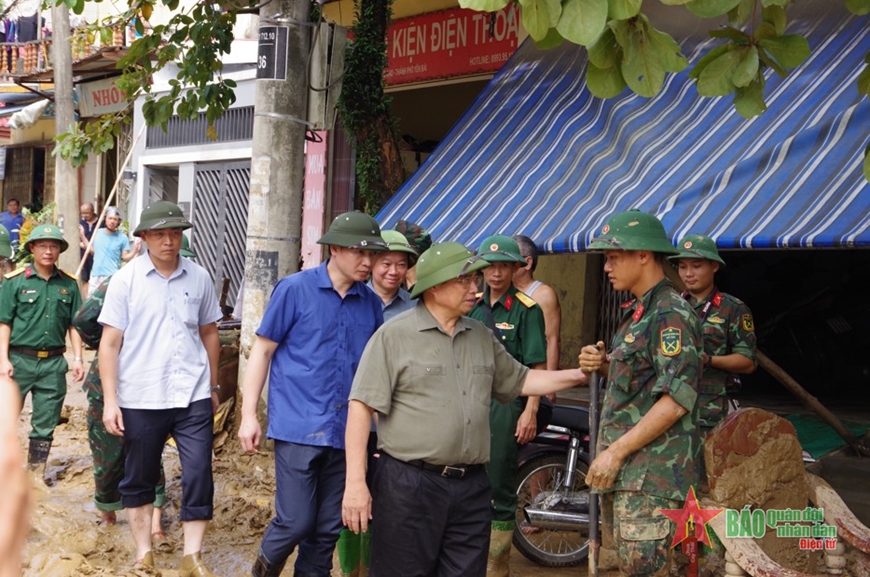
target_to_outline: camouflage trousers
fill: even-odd
[[[624,575],[633,576],[656,576],[667,575],[672,557],[672,550],[670,546],[674,536],[675,526],[666,516],[660,513],[659,509],[677,509],[682,506],[682,502],[638,492],[618,491],[601,495],[601,503],[602,543],[604,548],[616,548],[620,572]]]
[[[95,485],[94,501],[97,509],[101,511],[115,511],[123,509],[119,485],[124,477],[124,465],[125,457],[123,437],[110,434],[105,428],[102,419],[104,405],[101,388],[90,387],[87,392],[89,404],[87,418],[89,443],[93,459],[93,473]],[[161,460],[160,471],[160,480],[156,490],[155,507],[162,507],[165,503],[165,477]]]

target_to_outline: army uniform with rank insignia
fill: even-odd
[[[664,575],[668,570],[674,526],[660,509],[680,509],[690,488],[698,482],[696,462],[699,452],[697,393],[700,376],[702,339],[697,316],[663,273],[661,255],[675,253],[662,225],[654,216],[638,211],[630,211],[612,216],[598,237],[588,246],[592,250],[603,250],[608,258],[605,268],[616,290],[630,290],[637,297],[623,305],[623,316],[611,344],[607,382],[601,414],[596,458],[591,465],[587,480],[595,492],[602,493],[602,526],[605,537],[613,535],[621,573],[629,575]],[[593,347],[584,347],[580,357],[581,367],[588,370],[584,360],[588,355],[598,356]],[[611,259],[625,259],[625,264],[611,264]],[[664,401],[663,412],[653,409]]]
[[[512,283],[513,273],[524,263],[517,243],[513,238],[502,235],[494,235],[483,240],[477,254],[492,265],[484,271],[484,277],[492,281],[488,274],[498,269],[500,275],[498,287],[487,286],[485,291],[477,295],[478,301],[468,316],[487,325],[513,358],[529,368],[546,368],[546,347],[545,324],[542,310],[535,301],[515,288]],[[487,471],[492,487],[492,532],[487,576],[508,575],[510,546],[515,524],[517,506],[516,481],[518,462],[518,440],[516,436],[521,415],[527,409],[537,422],[540,398],[535,397],[533,406],[527,407],[527,397],[519,397],[505,404],[494,400],[490,405],[491,451]],[[493,302],[492,294],[501,295]],[[525,443],[532,439],[521,439]]]
[[[75,353],[76,371],[83,375],[80,340],[72,328],[72,318],[82,303],[76,278],[53,265],[47,279],[38,274],[36,264],[31,264],[8,274],[0,292],[0,323],[6,325],[4,338],[0,338],[0,354],[8,356],[23,399],[31,392],[33,409],[31,420],[32,429],[30,435],[29,464],[33,466],[46,463],[54,432],[59,420],[66,392],[66,373],[69,367],[64,357],[66,337],[69,330]],[[59,244],[62,253],[68,246],[60,231],[52,225],[39,225],[29,237],[25,249],[30,250],[38,241],[52,241]]]
[[[102,420],[104,404],[102,383],[99,372],[99,355],[96,354],[91,364],[82,388],[86,395],[88,402],[87,423],[89,444],[93,459],[93,475],[95,484],[94,503],[99,512],[113,512],[123,508],[119,486],[124,477],[124,437],[109,434]],[[111,276],[97,287],[75,315],[72,322],[86,344],[92,348],[98,350],[104,327],[97,320],[102,310]],[[165,500],[165,481],[161,463],[160,481],[156,490],[155,507],[163,507]]]

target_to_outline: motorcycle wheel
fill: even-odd
[[[576,530],[556,530],[537,528],[532,532],[523,532],[525,519],[523,508],[531,503],[535,497],[544,492],[551,492],[562,484],[565,468],[565,453],[542,455],[531,459],[520,467],[518,474],[519,483],[517,488],[518,504],[516,516],[516,526],[513,536],[513,543],[523,556],[536,564],[547,567],[567,567],[579,565],[588,557],[588,525],[578,526]],[[571,490],[574,494],[588,492],[588,487],[585,482],[588,464],[578,459],[574,481]]]

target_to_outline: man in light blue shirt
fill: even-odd
[[[109,433],[124,436],[126,453],[125,476],[119,487],[137,548],[136,568],[154,572],[151,538],[151,519],[164,442],[170,434],[177,443],[182,469],[181,519],[184,530],[184,555],[179,573],[181,577],[214,577],[204,565],[200,553],[208,522],[212,518],[214,489],[211,464],[213,433],[212,417],[218,401],[217,370],[221,348],[216,323],[222,316],[210,276],[202,267],[179,255],[182,243],[182,230],[192,226],[175,204],[159,200],[145,208],[134,234],[143,238],[148,248],[147,256],[136,260],[113,275],[99,320],[104,330],[99,350],[100,368],[104,397],[103,423]]]
[[[380,298],[382,302],[382,310],[385,322],[391,319],[400,313],[415,307],[416,301],[411,299],[410,294],[404,287],[408,270],[416,263],[417,251],[413,249],[404,235],[396,230],[384,230],[381,235],[389,250],[374,255],[371,278],[367,284]]]
[[[93,241],[90,249],[94,256],[87,296],[90,297],[100,284],[120,270],[122,261],[129,262],[139,253],[141,241],[137,238],[132,248],[125,234],[119,231],[121,220],[121,215],[117,208],[109,206],[106,210],[106,227],[93,231]]]
[[[267,436],[275,441],[276,488],[275,505],[276,515],[265,532],[252,573],[256,577],[278,577],[294,548],[300,546],[293,574],[297,577],[330,577],[333,551],[341,529],[341,503],[345,481],[344,440],[350,388],[359,359],[368,340],[383,322],[380,299],[363,284],[370,274],[374,252],[386,250],[377,223],[365,213],[353,212],[339,215],[319,242],[329,246],[330,259],[319,267],[292,274],[278,282],[268,304],[249,357],[243,381],[242,421],[238,435],[245,452],[255,452],[263,434],[257,418],[257,407],[268,373],[269,381]]]

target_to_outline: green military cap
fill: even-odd
[[[726,264],[719,255],[715,241],[711,238],[707,236],[699,234],[692,234],[685,237],[679,242],[677,246],[679,254],[667,257],[669,260],[690,259],[705,259],[715,261],[723,266]]]
[[[50,224],[39,224],[34,226],[25,244],[25,249],[29,251],[30,244],[38,240],[53,240],[58,242],[61,247],[61,252],[67,251],[69,244],[64,238],[63,234],[57,226]]]
[[[133,233],[136,236],[141,236],[143,232],[151,230],[174,229],[188,229],[193,227],[192,223],[186,218],[178,205],[167,201],[156,201],[145,208],[141,214],[139,223]]]
[[[654,215],[635,209],[618,213],[610,217],[602,229],[600,235],[594,238],[587,248],[590,250],[644,250],[666,254],[677,254],[677,251],[669,239],[661,222]]]
[[[482,258],[473,254],[468,248],[458,242],[445,242],[443,243],[435,243],[421,255],[417,263],[417,281],[411,293],[411,297],[415,298],[428,289],[466,274],[478,271],[491,265]]]
[[[11,258],[13,253],[11,243],[10,235],[7,229],[2,225],[0,225],[0,258]]]
[[[184,257],[191,259],[197,257],[196,253],[190,249],[190,242],[187,236],[183,234],[182,239],[181,248],[179,254]]]
[[[525,263],[516,240],[509,236],[503,235],[493,235],[484,239],[480,245],[477,254],[488,262],[492,263],[497,262]]]
[[[409,266],[413,266],[416,262],[418,255],[417,251],[410,245],[406,237],[401,232],[393,230],[382,230],[381,236],[386,246],[388,251],[399,252],[408,254]]]
[[[316,242],[320,244],[374,251],[382,251],[387,250],[386,245],[381,237],[380,227],[374,219],[368,215],[358,211],[342,213],[334,219],[327,232]]]
[[[420,254],[432,246],[432,239],[430,233],[417,224],[412,222],[400,219],[397,222],[394,229],[403,234],[411,245],[419,252]]]

